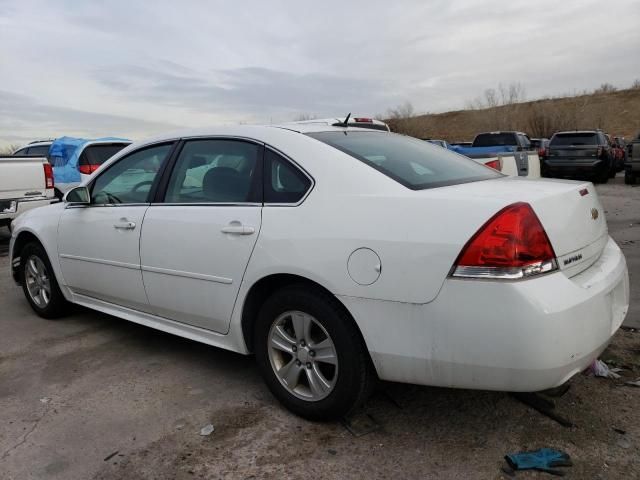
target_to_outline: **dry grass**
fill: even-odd
[[[587,129],[600,128],[613,135],[621,135],[629,139],[640,130],[640,87],[613,92],[595,93],[570,97],[546,99],[482,109],[473,109],[415,116],[408,118],[396,118],[387,120],[392,130],[421,138],[439,138],[451,141],[472,140],[478,132],[496,130],[518,130],[527,132],[531,137],[549,137],[556,131],[568,129]]]

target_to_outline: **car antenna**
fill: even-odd
[[[350,111],[349,113],[343,122],[344,126],[347,127],[348,125],[348,120],[350,119],[351,113]]]

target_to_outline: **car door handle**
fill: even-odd
[[[232,222],[232,223],[222,228],[221,231],[222,233],[240,235],[250,235],[255,233],[255,228],[250,226],[245,226],[237,222]]]
[[[131,230],[135,229],[136,225],[135,223],[130,221],[126,221],[125,219],[120,219],[122,220],[118,223],[114,224],[114,228],[124,230]]]

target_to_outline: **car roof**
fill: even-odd
[[[595,129],[591,130],[576,130],[562,131],[554,133],[554,135],[565,134],[573,134],[594,133],[601,133],[601,130]]]

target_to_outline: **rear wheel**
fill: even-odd
[[[304,285],[287,287],[278,291],[265,302],[259,314],[254,334],[255,353],[259,368],[268,387],[283,405],[296,414],[311,420],[330,420],[344,417],[366,400],[374,385],[375,377],[366,348],[353,321],[337,303],[336,299],[323,292],[311,290]]]
[[[69,305],[60,290],[50,263],[45,251],[40,244],[33,242],[26,245],[20,253],[20,280],[25,296],[33,309],[39,316],[50,319],[62,316],[68,312]]]
[[[594,179],[594,183],[607,183],[609,179],[609,169],[603,169],[601,172],[597,173]]]

